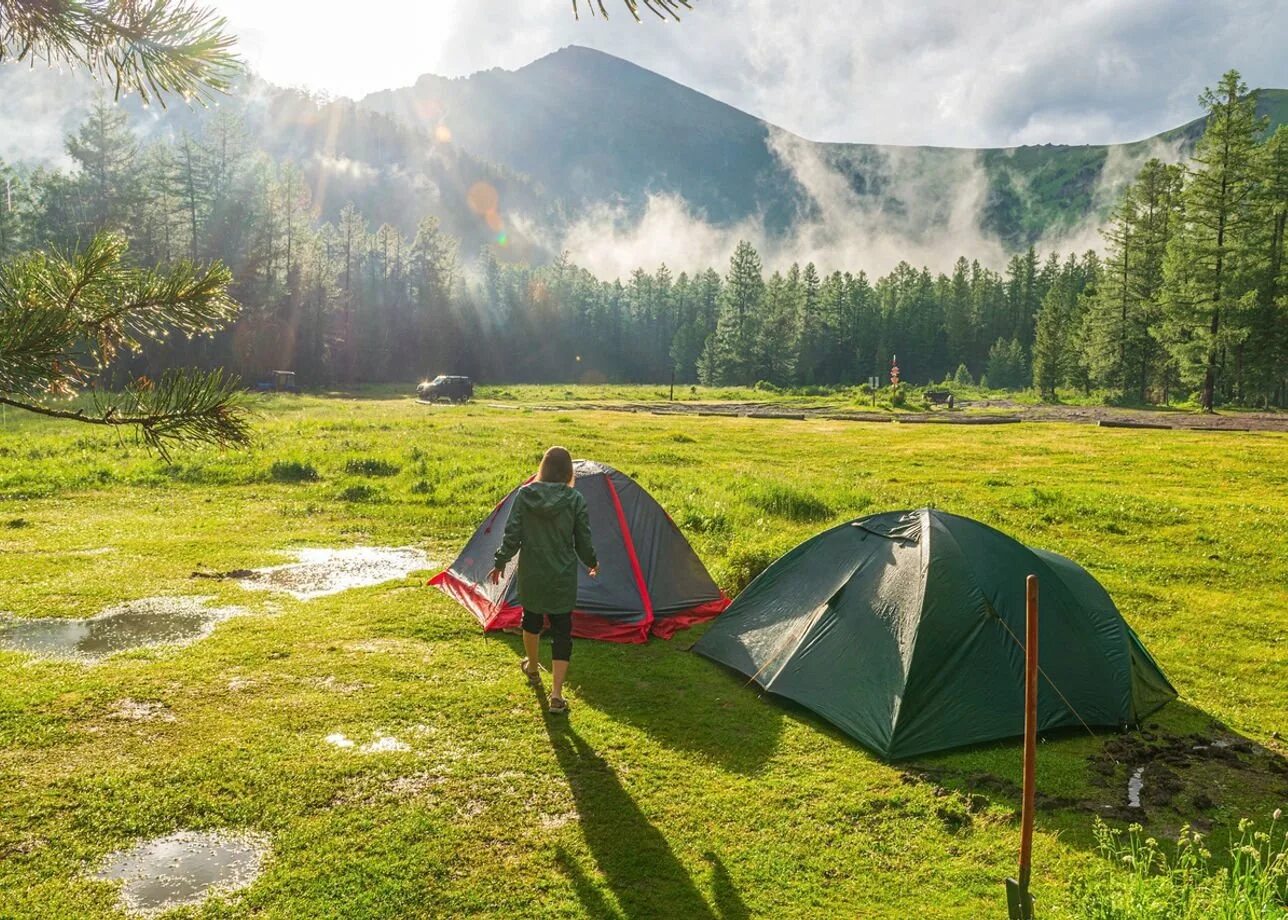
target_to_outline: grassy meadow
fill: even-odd
[[[569,717],[548,717],[518,671],[516,637],[484,637],[469,613],[423,583],[433,567],[406,579],[304,602],[191,575],[280,564],[298,547],[417,546],[445,566],[475,526],[554,442],[630,473],[666,507],[725,590],[734,593],[776,556],[824,527],[870,512],[930,505],[977,518],[1030,544],[1072,556],[1101,580],[1182,695],[1132,739],[1145,748],[1195,736],[1246,739],[1249,752],[1174,767],[1179,786],[1165,803],[1146,805],[1148,834],[1172,839],[1187,820],[1221,841],[1243,816],[1263,820],[1287,802],[1288,646],[1288,434],[1117,430],[1067,424],[960,427],[627,414],[574,408],[601,395],[565,388],[514,392],[513,399],[571,403],[562,411],[424,405],[388,389],[355,396],[276,396],[262,400],[255,447],[242,453],[178,452],[170,465],[107,432],[7,413],[0,428],[0,611],[19,617],[83,617],[136,598],[199,594],[249,609],[191,646],[129,651],[90,665],[0,651],[0,917],[117,917],[113,886],[85,878],[105,855],[136,840],[182,829],[239,828],[267,834],[273,854],[255,886],[176,917],[973,918],[1004,915],[1002,879],[1015,871],[1020,745],[1010,742],[886,765],[807,711],[760,696],[740,678],[687,651],[699,630],[639,647],[579,641],[572,656]],[[1096,815],[1124,827],[1128,770],[1119,735],[1080,732],[1043,739],[1034,887],[1045,916],[1068,916],[1077,879],[1101,868],[1092,829]],[[324,743],[335,731],[362,742],[384,732],[410,749],[366,754]],[[154,704],[168,718],[114,719],[123,700]]]

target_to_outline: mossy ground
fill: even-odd
[[[1270,750],[1247,761],[1282,761],[1288,685],[1288,434],[1110,430],[1057,423],[974,428],[508,410],[423,405],[381,390],[364,398],[276,397],[265,400],[251,451],[179,453],[173,466],[96,430],[8,414],[0,431],[0,610],[19,616],[85,616],[133,598],[195,593],[252,609],[190,647],[128,652],[94,666],[0,654],[0,915],[19,917],[112,917],[112,886],[86,880],[86,869],[123,844],[180,829],[247,828],[270,835],[274,852],[264,877],[237,899],[211,902],[189,916],[344,917],[981,917],[1002,911],[1002,878],[1014,870],[1019,745],[1007,743],[886,765],[807,712],[760,697],[740,679],[686,651],[697,631],[638,647],[582,642],[575,649],[568,721],[547,718],[518,672],[513,638],[483,638],[469,614],[415,577],[306,602],[190,577],[195,570],[227,571],[289,561],[283,551],[302,546],[417,545],[444,564],[498,499],[531,471],[545,446],[556,442],[632,474],[667,507],[726,590],[735,590],[774,556],[832,522],[879,510],[931,505],[978,518],[1030,544],[1072,556],[1102,581],[1184,697],[1156,716],[1158,735],[1212,734],[1216,722]],[[1198,812],[1190,788],[1149,813],[1151,831],[1164,835],[1188,819],[1221,828],[1288,803],[1288,777],[1231,761],[1199,764],[1193,772],[1213,806]],[[1094,761],[1114,736],[1047,738],[1039,749],[1042,792],[1058,802],[1123,804],[1126,773],[1098,779]],[[1071,881],[1093,858],[1090,811],[1072,804],[1041,812],[1034,884],[1048,910],[1060,910]],[[363,755],[323,743],[335,731],[362,742],[383,731],[408,743],[410,751]],[[163,704],[173,720],[111,718],[121,700]]]

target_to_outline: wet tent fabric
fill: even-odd
[[[1039,729],[1136,723],[1177,694],[1097,581],[1078,565],[1056,554],[1031,549],[980,522],[934,510],[878,514],[833,528],[799,545],[764,571],[736,600],[695,646],[696,651],[752,677],[762,688],[811,708],[880,755],[893,760],[1023,734],[1025,579],[1035,573],[1040,583],[1040,656]]]
[[[663,637],[721,613],[729,604],[683,535],[655,499],[629,477],[608,465],[583,460],[575,461],[575,487],[586,499],[593,541],[599,560],[599,577],[591,578],[581,570],[573,622],[573,635],[622,642],[644,642],[650,633]],[[499,586],[486,582],[518,488],[504,498],[474,534],[451,566],[430,581],[471,611],[487,631],[518,627],[521,617],[514,576],[518,558],[510,563]]]

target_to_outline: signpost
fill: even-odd
[[[1038,580],[1036,575],[1028,575],[1026,582],[1025,698],[1024,749],[1020,852],[1018,879],[1007,879],[1006,884],[1009,920],[1034,920],[1034,901],[1030,891],[1032,845],[1035,801],[1038,682]]]

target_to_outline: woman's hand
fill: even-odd
[[[494,585],[500,584],[499,583],[503,573],[501,569],[494,567],[487,576],[487,580]]]
[[[596,565],[588,570],[589,577],[594,578],[598,577],[599,567]]]

